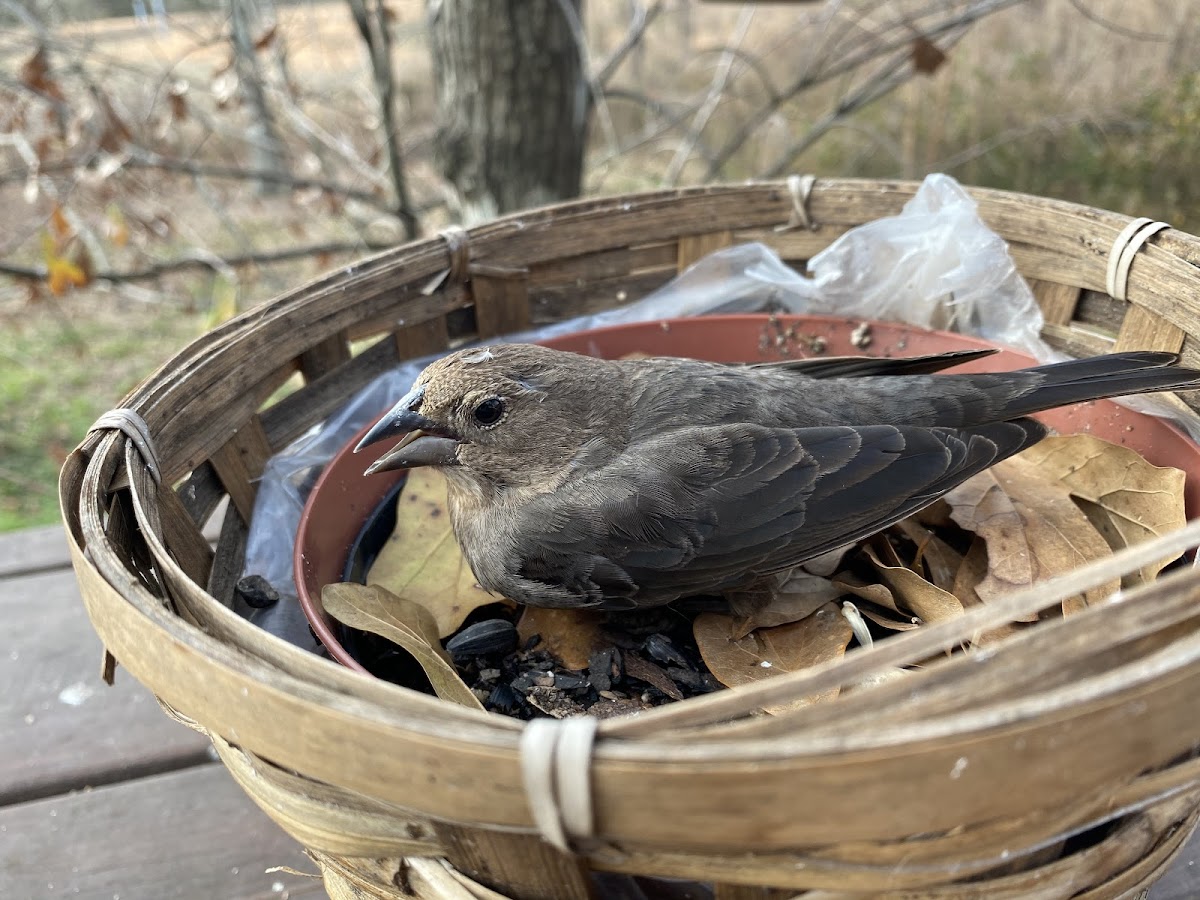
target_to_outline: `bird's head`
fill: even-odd
[[[367,473],[422,466],[441,467],[451,482],[489,494],[511,488],[552,489],[581,457],[624,445],[627,416],[623,415],[619,367],[603,361],[534,345],[512,344],[464,350],[449,355],[427,366],[408,393],[366,434],[355,450],[402,433],[405,437],[367,469]]]

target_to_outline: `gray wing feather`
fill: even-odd
[[[747,578],[782,570],[872,533],[915,511],[969,476],[1039,439],[1045,431],[1033,421],[1023,420],[963,430],[882,425],[785,429],[744,424],[677,429],[640,443],[603,469],[588,473],[524,508],[516,566],[521,579],[569,591],[581,606],[627,607],[657,605],[688,594],[729,590],[743,585]]]

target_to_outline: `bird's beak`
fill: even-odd
[[[435,435],[420,427],[408,432],[400,442],[368,467],[364,474],[368,475],[378,472],[426,466],[449,466],[458,464],[456,452],[460,442],[452,438]]]
[[[403,434],[402,441],[368,467],[364,474],[423,466],[445,466],[457,464],[456,451],[460,443],[449,430],[414,410],[422,398],[425,388],[421,386],[413,389],[373,426],[355,447],[355,453],[370,445],[387,438]]]

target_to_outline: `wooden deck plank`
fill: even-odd
[[[56,567],[69,566],[70,560],[64,526],[57,524],[0,534],[0,578],[42,571]]]
[[[0,786],[0,804],[19,802],[65,791],[193,765],[208,760],[208,740],[168,718],[147,690],[118,669],[116,686],[110,688],[100,680],[101,645],[86,617],[72,569],[61,568],[47,572],[0,580],[0,619],[6,626],[5,645],[0,652]]]
[[[60,567],[70,567],[70,559],[65,530],[61,523],[10,532],[0,533],[0,578],[4,578],[41,572]],[[211,544],[216,542],[228,500],[222,499],[201,531]]]
[[[248,800],[223,767],[216,763],[69,795],[0,808],[0,896],[15,898],[78,898],[82,900],[193,900],[198,897],[231,900],[324,896],[319,880],[282,872],[266,873],[264,869],[281,865],[312,873],[317,868],[302,852],[299,845]]]

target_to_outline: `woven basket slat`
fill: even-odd
[[[776,232],[775,228],[739,229],[734,232],[734,243],[758,242],[769,246],[784,260],[794,264],[807,260],[831,244],[854,226],[849,224],[836,225],[821,221],[812,231],[798,227]]]
[[[161,507],[160,521],[165,544],[171,548],[172,554],[189,580],[196,584],[206,584],[212,568],[214,554],[207,541],[183,505],[178,494],[168,487],[155,484],[156,501]],[[132,453],[137,451],[131,447]]]
[[[1076,286],[1037,279],[1027,279],[1042,311],[1046,325],[1067,326],[1073,318],[1081,296],[1081,289]]]
[[[682,271],[711,253],[729,246],[733,245],[733,235],[732,230],[727,229],[717,231],[681,236],[678,241],[676,269]]]
[[[1137,349],[1162,350],[1170,352],[1179,352],[1183,347],[1186,334],[1181,328],[1158,317],[1144,307],[1137,305],[1131,305],[1123,321],[1114,347],[1118,351]]]
[[[676,271],[678,240],[665,241],[658,240],[652,243],[637,244],[549,260],[529,267],[529,281],[531,290],[545,286],[582,288],[592,281],[625,277],[637,272],[654,271]]]
[[[783,184],[704,188],[582,201],[507,217],[469,231],[458,263],[441,237],[390,250],[323,277],[212,331],[178,355],[124,401],[149,424],[165,475],[158,486],[122,435],[91,435],[65,466],[59,488],[85,605],[106,646],[165,702],[212,735],[229,769],[253,798],[312,850],[333,896],[448,898],[500,898],[444,862],[420,857],[442,855],[513,896],[541,896],[579,876],[580,867],[715,880],[722,900],[772,897],[772,888],[816,889],[815,897],[956,897],[1051,896],[1051,888],[1110,898],[1139,889],[1166,865],[1194,824],[1200,769],[1186,754],[1198,740],[1188,723],[1200,721],[1200,625],[1191,611],[1200,595],[1188,572],[994,648],[986,669],[962,657],[927,667],[909,678],[776,719],[746,717],[767,693],[731,692],[601,724],[592,772],[598,842],[555,876],[538,881],[547,858],[527,806],[517,751],[521,725],[358,676],[263,633],[227,608],[241,563],[256,478],[266,460],[380,370],[460,341],[633,301],[715,246],[761,239],[797,267],[854,225],[899,212],[915,184],[822,179],[807,204],[816,231],[792,227],[792,197]],[[980,215],[1006,239],[1047,314],[1046,339],[1077,351],[1100,352],[1113,346],[1182,348],[1185,359],[1200,363],[1200,240],[1178,232],[1161,232],[1133,260],[1126,302],[1103,294],[1110,246],[1129,218],[1055,201],[977,189]],[[1052,859],[1065,834],[1129,809],[1095,845]],[[233,502],[213,557],[198,531],[226,492]],[[788,692],[855,672],[856,651],[841,664],[771,689]],[[1004,849],[1035,868],[997,867]],[[299,370],[305,384],[284,397],[278,389]]]
[[[635,275],[592,280],[583,285],[542,286],[531,294],[531,318],[534,325],[550,324],[564,317],[569,318],[597,313],[643,296],[665,285],[677,274],[675,266],[639,272]]]
[[[206,581],[206,590],[216,603],[231,608],[233,607],[235,587],[243,572],[248,531],[248,525],[235,508],[230,508],[226,513],[222,521],[214,553],[213,564]]]
[[[222,761],[245,791],[295,838],[306,846],[320,848],[326,852],[344,855],[388,855],[443,856],[446,850],[427,820],[365,795],[354,795],[335,787],[311,782],[249,754],[217,737],[213,744]]]
[[[297,360],[297,366],[305,381],[310,383],[349,361],[351,357],[349,331],[345,330],[324,339],[301,353]]]
[[[568,856],[544,841],[538,835],[496,831],[486,832],[455,825],[441,824],[434,827],[445,848],[445,857],[458,871],[470,878],[482,881],[503,891],[509,890],[511,885],[521,885],[522,895],[530,900],[592,900],[592,891],[587,870],[581,858]]]
[[[510,333],[517,333],[527,330],[531,323],[527,284],[527,271],[521,270],[508,275],[472,273],[471,289],[474,302],[477,335],[482,339]]]
[[[1078,323],[1073,323],[1067,327],[1048,325],[1044,327],[1042,336],[1052,347],[1074,357],[1084,357],[1111,352],[1116,340],[1113,336]]]
[[[253,414],[233,436],[212,454],[210,461],[226,489],[232,503],[242,517],[248,520],[252,516],[258,481],[268,460],[272,455],[272,448],[258,416]]]
[[[193,469],[176,491],[189,516],[197,526],[203,527],[219,506],[226,495],[215,470],[210,463],[206,462]]]
[[[313,415],[323,418],[336,411],[361,387],[396,364],[400,360],[395,341],[382,337],[354,358],[319,376],[262,412],[259,417],[268,445],[277,452],[310,427]]]
[[[351,338],[357,341],[371,338],[399,326],[417,324],[436,318],[444,317],[448,321],[453,314],[468,313],[473,323],[472,296],[462,283],[447,285],[433,295],[427,295],[422,288],[411,286],[405,289],[398,289],[390,299],[394,305],[374,308],[370,317],[356,320],[351,327]],[[434,242],[432,250],[436,253],[442,250],[442,241]],[[444,258],[437,276],[446,271]]]
[[[1114,299],[1101,291],[1085,290],[1081,293],[1074,320],[1079,324],[1107,332],[1114,340],[1128,312],[1133,309],[1135,305]]]
[[[446,349],[450,343],[446,318],[435,318],[423,322],[398,328],[394,333],[393,340],[399,359],[411,359],[433,354]]]

